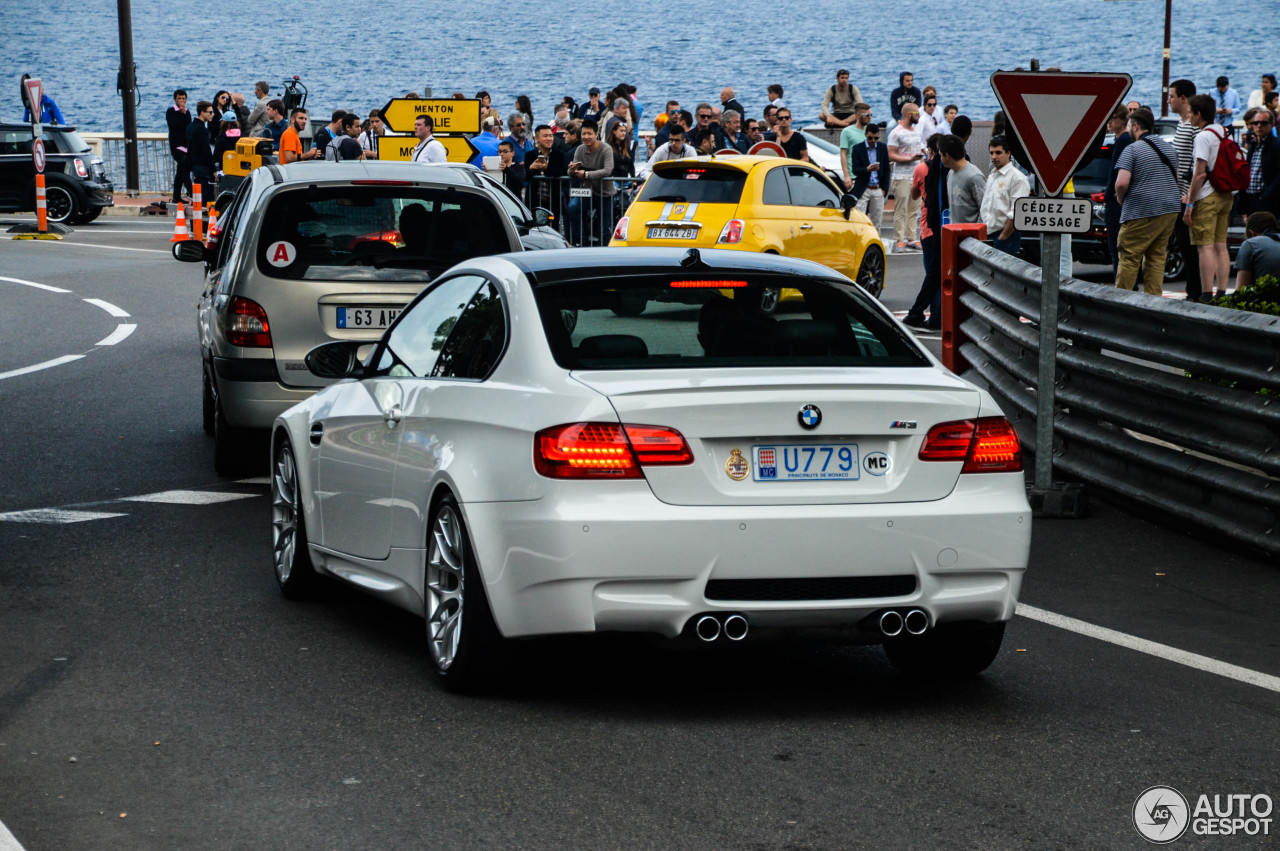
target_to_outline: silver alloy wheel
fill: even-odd
[[[456,659],[461,638],[465,581],[464,570],[465,550],[461,523],[453,507],[447,503],[440,506],[433,521],[429,545],[426,570],[426,616],[429,646],[433,661],[440,670],[447,670]]]
[[[271,481],[272,495],[272,524],[274,563],[278,580],[282,586],[288,582],[293,571],[296,555],[299,502],[296,466],[290,445],[286,442],[281,445],[276,458]]]
[[[46,192],[46,214],[48,220],[57,223],[65,222],[76,213],[76,204],[70,190],[63,186],[55,184],[47,187]]]

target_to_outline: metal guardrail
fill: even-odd
[[[140,194],[163,194],[167,197],[172,192],[174,171],[174,164],[169,152],[167,133],[138,133],[139,189]],[[119,193],[124,194],[126,185],[126,169],[124,133],[106,133],[80,132],[81,136],[103,161],[107,175]]]
[[[1060,287],[1053,464],[1062,473],[1162,513],[1173,522],[1198,525],[1269,553],[1280,555],[1280,318],[1149,296],[1068,278]],[[956,255],[956,285],[950,289],[955,370],[991,391],[1017,428],[1023,447],[1035,454],[1040,269],[971,238],[962,242]],[[1275,395],[1258,393],[1268,387]]]
[[[551,223],[574,247],[608,244],[618,220],[623,215],[645,178],[627,177],[604,178],[599,182],[613,184],[616,193],[611,196],[600,195],[591,187],[592,181],[566,177],[546,177],[538,176],[526,183],[522,199],[530,209],[545,208],[554,217]]]

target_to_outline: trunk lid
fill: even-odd
[[[979,414],[980,395],[973,387],[934,368],[784,368],[769,370],[765,387],[761,370],[723,369],[618,371],[592,370],[574,371],[574,378],[608,397],[622,422],[675,428],[687,439],[695,459],[690,466],[644,467],[644,475],[658,500],[675,505],[841,504],[933,501],[945,497],[956,485],[962,462],[923,462],[916,458],[926,433],[936,423],[975,417]],[[804,428],[799,417],[806,406],[814,406],[807,419],[821,418],[816,428]]]

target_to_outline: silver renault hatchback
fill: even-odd
[[[206,283],[198,305],[198,329],[203,367],[203,426],[215,438],[214,467],[223,476],[241,473],[257,458],[253,438],[271,425],[277,415],[326,385],[305,367],[304,356],[317,345],[334,340],[376,341],[404,306],[433,278],[460,261],[479,256],[521,250],[521,237],[495,192],[455,169],[420,164],[376,162],[307,163],[259,167],[244,181],[220,219],[212,245],[201,250],[198,243],[174,243],[175,259],[206,263]]]

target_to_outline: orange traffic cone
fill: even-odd
[[[210,204],[209,209],[209,217],[208,230],[206,236],[206,246],[213,244],[217,237],[217,226],[218,216],[215,204]]]
[[[191,238],[188,230],[183,203],[179,201],[174,233],[170,243],[186,241]]]

